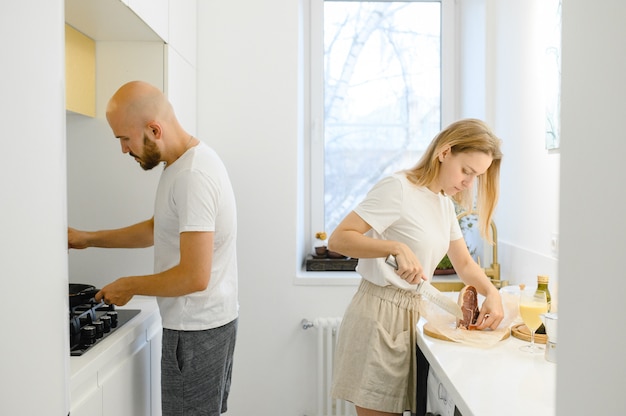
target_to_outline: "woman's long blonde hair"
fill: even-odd
[[[434,138],[417,164],[412,168],[405,171],[407,178],[413,183],[420,186],[428,186],[437,180],[440,170],[439,156],[448,146],[453,154],[464,152],[481,152],[491,156],[493,160],[490,166],[484,174],[477,177],[476,196],[476,208],[480,233],[487,241],[492,241],[490,226],[492,218],[499,196],[499,177],[502,154],[500,149],[501,141],[482,120],[474,119],[462,119],[451,124]],[[472,210],[474,198],[473,187],[456,194],[451,197],[459,206],[468,211]]]

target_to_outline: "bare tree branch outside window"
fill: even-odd
[[[368,190],[382,177],[414,165],[427,145],[441,127],[441,2],[417,2],[405,1],[391,2],[325,1],[324,6],[324,66],[325,88],[324,92],[325,164],[325,222],[327,230],[332,231],[338,223],[365,195]]]

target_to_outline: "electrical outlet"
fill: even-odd
[[[555,233],[551,233],[550,240],[550,245],[552,254],[554,257],[558,257],[559,247],[559,237],[558,233],[554,232]]]

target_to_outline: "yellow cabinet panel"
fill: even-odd
[[[70,111],[90,116],[95,117],[96,96],[95,87],[96,78],[95,41],[70,26],[65,24],[66,68],[66,109]]]

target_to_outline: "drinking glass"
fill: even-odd
[[[539,291],[535,288],[525,288],[520,295],[520,314],[524,323],[531,333],[531,340],[529,345],[522,346],[520,350],[530,353],[534,353],[543,352],[543,348],[535,344],[534,338],[535,332],[540,326],[542,323],[540,315],[547,313],[547,306],[546,293],[543,291]]]

